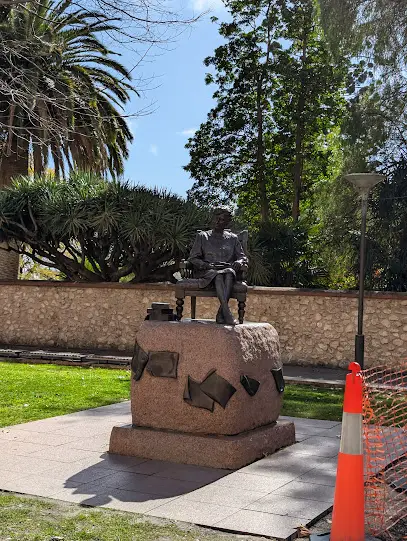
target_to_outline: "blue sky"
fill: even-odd
[[[207,69],[203,64],[204,58],[212,53],[221,42],[216,25],[210,21],[210,16],[215,15],[221,18],[225,15],[221,0],[192,0],[182,15],[189,17],[192,10],[198,14],[210,8],[211,13],[203,18],[166,47],[164,51],[155,50],[138,70],[134,77],[155,78],[147,84],[152,88],[146,91],[141,98],[133,98],[127,109],[130,114],[147,107],[152,103],[153,114],[130,119],[130,123],[135,139],[130,149],[130,156],[126,165],[124,177],[134,183],[169,188],[172,192],[184,195],[192,183],[187,173],[181,168],[188,163],[188,152],[184,147],[188,137],[206,118],[207,114],[213,103],[212,97],[215,87],[205,85],[204,79]],[[126,49],[121,60],[128,66],[134,65],[134,53]]]

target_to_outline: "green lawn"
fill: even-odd
[[[112,370],[100,368],[78,368],[66,366],[48,365],[35,365],[0,362],[0,427],[56,416],[118,402],[129,398],[130,371],[122,370]]]
[[[306,385],[287,385],[285,390],[282,414],[290,416],[337,421],[342,421],[343,397],[344,393],[342,389],[331,389],[327,388],[313,387]]]
[[[0,492],[0,540],[19,541],[48,541],[54,539],[66,541],[231,541],[236,538],[228,535],[211,533],[191,525],[182,529],[170,524],[145,518],[135,514],[103,509],[89,509],[66,503],[21,496],[17,496]]]
[[[129,398],[130,372],[123,370],[93,369],[51,365],[35,365],[0,362],[0,427],[46,418],[118,402]],[[292,385],[288,385],[285,392],[282,414],[292,416],[334,420],[341,420],[343,391]]]

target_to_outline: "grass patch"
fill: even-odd
[[[0,362],[0,427],[56,416],[118,402],[129,398],[130,378],[130,371],[116,370],[85,368],[51,365],[36,365]]]
[[[130,390],[130,372],[125,370],[112,370],[100,368],[85,368],[51,365],[36,365],[0,362],[0,427],[17,424],[115,403],[129,398]],[[340,421],[342,415],[343,391],[302,385],[287,385],[284,395],[282,415]]]
[[[342,389],[333,389],[308,386],[309,385],[287,385],[285,390],[283,402],[282,415],[315,419],[338,421],[342,420],[343,399],[344,393]]]
[[[232,541],[232,537],[228,535],[210,533],[193,526],[189,526],[184,529],[159,521],[153,521],[139,515],[111,510],[84,508],[71,504],[22,496],[18,496],[0,492],[0,539],[14,541],[47,541],[54,538],[60,538],[67,541]]]

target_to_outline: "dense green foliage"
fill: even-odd
[[[343,172],[377,171],[386,175],[386,181],[373,190],[368,222],[367,287],[374,289],[407,291],[405,210],[407,199],[406,187],[407,119],[406,99],[407,93],[406,61],[407,27],[407,1],[381,0],[358,0],[354,1],[320,0],[323,24],[333,52],[337,56],[349,51],[359,59],[353,90],[348,97],[348,111],[342,130]],[[328,182],[318,203],[321,223],[319,243],[316,247],[323,255],[330,277],[329,285],[335,287],[352,287],[358,285],[358,273],[360,216],[359,203],[353,191],[343,183]]]
[[[236,207],[239,220],[249,225],[257,253],[261,253],[264,272],[259,276],[252,277],[252,282],[264,285],[309,287],[321,285],[321,262],[310,241],[317,219],[314,211],[316,194],[320,183],[333,178],[338,172],[340,125],[345,113],[345,88],[351,78],[348,57],[336,61],[330,52],[319,24],[318,5],[312,0],[263,0],[256,2],[226,1],[231,20],[220,24],[219,31],[225,42],[204,63],[211,68],[205,82],[217,86],[213,96],[216,102],[207,119],[187,144],[190,154],[190,162],[185,168],[195,180],[188,197],[199,204],[233,203]]]
[[[207,211],[198,209],[194,204],[162,191],[158,191],[117,181],[109,182],[87,173],[71,174],[67,181],[43,177],[30,178],[22,177],[16,181],[12,187],[0,191],[0,240],[8,243],[13,250],[26,255],[39,263],[60,270],[69,280],[117,282],[124,279],[136,282],[170,280],[179,267],[179,263],[188,253],[197,229],[202,229],[208,222]]]
[[[330,39],[333,49],[340,54],[345,50],[351,50],[353,54],[363,53],[365,57],[369,56],[376,66],[389,70],[398,69],[400,64],[404,64],[407,58],[407,0],[319,0],[321,8],[323,24]]]
[[[264,0],[257,2],[231,0],[226,2],[232,21],[219,25],[220,34],[226,42],[217,48],[212,56],[205,59],[205,65],[214,69],[206,78],[207,84],[216,84],[217,88],[214,94],[216,105],[208,114],[208,118],[186,145],[190,150],[190,162],[185,168],[195,181],[189,195],[195,201],[207,203],[229,202],[232,198],[250,223],[284,220],[291,216],[297,221],[300,213],[300,206],[304,210],[316,184],[320,178],[330,174],[332,155],[330,143],[344,110],[343,90],[345,85],[346,62],[335,62],[329,52],[318,24],[318,14],[314,0]]]
[[[0,68],[2,80],[0,102],[1,149],[3,157],[0,169],[0,184],[9,184],[12,173],[16,174],[16,169],[10,170],[9,163],[19,162],[18,171],[27,175],[29,166],[36,174],[43,174],[51,156],[56,176],[62,174],[65,168],[79,168],[102,172],[108,171],[113,175],[123,173],[123,161],[128,155],[128,143],[133,139],[121,109],[129,99],[131,75],[128,70],[114,58],[114,53],[103,42],[103,37],[117,28],[115,21],[102,13],[76,7],[71,0],[58,1],[46,0],[7,10],[0,21]],[[31,167],[28,158],[29,154],[32,160]]]
[[[207,119],[188,143],[190,161],[186,168],[195,182],[188,196],[199,203],[211,204],[222,202],[235,205],[239,218],[250,227],[257,255],[261,255],[263,273],[251,279],[255,283],[279,286],[354,288],[359,283],[360,205],[357,195],[343,179],[344,173],[378,171],[387,175],[387,182],[375,189],[369,216],[367,286],[376,289],[407,290],[407,257],[404,224],[407,142],[407,78],[405,74],[407,31],[406,2],[319,0],[260,0],[253,2],[228,0],[229,21],[219,24],[219,31],[225,42],[204,62],[211,70],[206,79],[207,84],[215,84],[214,105]]]
[[[369,289],[380,290],[407,291],[407,161],[403,159],[388,171],[386,180],[374,190],[369,211],[367,239],[367,269],[366,284]],[[342,186],[338,184],[334,193],[326,197],[329,204],[324,211],[321,238],[321,249],[325,249],[326,263],[330,271],[330,275],[333,285],[337,287],[351,287],[357,285],[359,260],[360,228],[360,211],[359,204],[351,187]]]

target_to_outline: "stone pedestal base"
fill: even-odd
[[[235,326],[219,325],[211,321],[186,320],[181,322],[145,321],[137,332],[135,353],[132,363],[132,384],[131,391],[132,425],[113,428],[109,449],[111,453],[228,469],[239,468],[296,441],[293,423],[277,422],[282,404],[281,364],[278,334],[272,326],[266,323],[247,323]]]
[[[295,431],[293,422],[279,421],[268,425],[235,435],[204,435],[154,429],[129,425],[121,427],[114,427],[111,435],[109,452],[129,456],[136,456],[148,459],[152,459],[224,469],[238,469],[281,448],[295,443]]]
[[[174,352],[179,358],[175,377],[159,377],[150,373],[149,363],[138,381],[133,378],[131,390],[132,424],[151,428],[191,433],[230,435],[237,434],[270,424],[278,419],[282,403],[282,395],[278,392],[271,370],[281,368],[278,333],[269,323],[247,323],[233,327],[200,320],[186,320],[179,322],[146,321],[141,325],[136,338],[138,346],[151,356],[159,352]],[[193,406],[184,399],[188,378],[200,383],[214,370],[236,390],[224,407],[215,401],[213,411]],[[250,396],[241,383],[241,376],[253,378],[260,384],[255,396]]]

